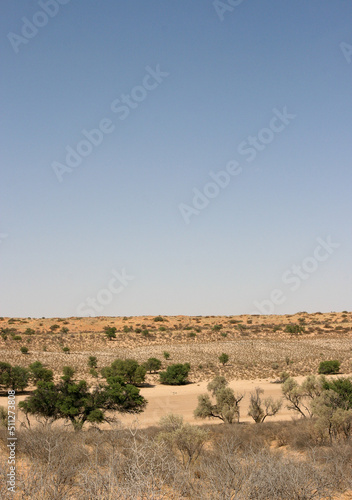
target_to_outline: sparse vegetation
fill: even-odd
[[[347,314],[315,316],[307,314],[303,320],[297,314],[278,318],[253,316],[253,321],[247,317],[163,318],[167,323],[154,323],[154,317],[134,318],[104,318],[87,318],[66,322],[58,318],[43,321],[31,320],[27,330],[19,330],[20,318],[11,329],[7,318],[3,320],[0,340],[7,363],[0,362],[0,387],[4,399],[8,389],[24,390],[28,387],[33,406],[24,410],[32,427],[16,429],[21,441],[20,459],[29,480],[17,482],[18,494],[26,498],[51,498],[54,491],[57,498],[154,498],[207,499],[228,498],[336,498],[351,489],[352,382],[350,377],[314,376],[320,363],[329,356],[336,357],[343,373],[351,373],[350,325]],[[171,375],[173,388],[159,387],[161,394],[176,400],[184,394],[193,394],[197,417],[205,420],[198,426],[187,424],[180,415],[168,415],[148,429],[102,427],[100,432],[95,428],[111,417],[116,418],[116,408],[105,406],[119,393],[120,412],[135,413],[134,409],[122,407],[140,394],[137,386],[147,381],[142,391],[146,399],[158,388],[160,373],[161,361],[170,359],[171,351],[173,366],[186,366],[187,376],[179,382],[177,369]],[[273,395],[282,392],[285,409],[276,416],[287,418],[287,408],[300,418],[293,421],[269,421],[281,400],[266,398],[270,381]],[[116,332],[148,331],[148,335],[119,335],[117,341],[110,344],[101,333],[109,321]],[[249,416],[247,399],[230,388],[245,385],[247,393],[257,386],[247,381],[257,378],[262,380],[265,393],[259,388],[250,395]],[[59,421],[54,427],[38,425],[37,421],[48,423],[62,418],[77,430],[90,426],[87,432],[68,433]],[[30,356],[22,356],[13,340],[20,333],[26,342],[30,340]],[[72,325],[66,337],[60,329],[48,336],[49,325],[54,322]],[[225,368],[218,362],[219,342],[231,360]],[[197,384],[206,379],[208,392],[196,400]],[[305,326],[297,339],[286,325]],[[59,379],[63,364],[69,359],[76,370],[70,369]],[[4,433],[1,429],[2,415],[0,407],[0,447],[5,450]],[[28,366],[34,353],[42,353],[42,359]],[[73,354],[65,358],[61,351],[67,343]],[[159,416],[167,407],[162,398],[158,403]],[[238,379],[229,385],[222,381],[221,372],[230,380]],[[176,387],[189,380],[193,385],[184,389]],[[67,388],[59,396],[57,388],[61,383]],[[189,341],[189,335],[197,332],[197,342]],[[216,336],[214,326],[224,324]],[[130,356],[136,358],[114,360],[115,354],[122,358]],[[145,401],[136,413],[147,407]],[[297,375],[306,377],[301,384]],[[240,338],[245,332],[250,338]],[[227,336],[226,346],[221,338]],[[148,412],[146,422],[152,421]],[[105,405],[107,392],[110,398]],[[157,367],[150,360],[158,361]]]

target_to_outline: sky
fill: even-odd
[[[283,314],[351,310],[351,220],[352,3],[347,1],[303,0],[288,3],[281,0],[104,0],[99,2],[91,0],[2,0],[0,4],[1,110],[0,134],[1,162],[0,274],[1,278],[0,315],[14,317]]]

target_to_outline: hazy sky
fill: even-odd
[[[44,0],[0,1],[2,95],[1,134],[2,165],[0,239],[1,271],[1,316],[145,315],[150,314],[224,315],[261,312],[283,313],[351,310],[351,232],[352,2],[339,0],[227,0],[214,2],[210,0]]]

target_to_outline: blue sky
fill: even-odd
[[[352,46],[352,3],[345,1],[224,0],[216,9],[211,0],[128,0],[1,1],[0,10],[2,78],[1,83],[2,108],[1,135],[2,167],[0,237],[1,271],[1,316],[52,316],[177,314],[198,315],[313,312],[351,310],[351,169],[352,63],[342,52],[340,42]],[[69,165],[68,151],[73,152],[78,166]],[[233,166],[232,173],[219,174],[229,166]]]

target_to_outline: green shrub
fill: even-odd
[[[49,329],[53,332],[60,328],[60,326],[56,324],[52,325],[51,325]]]
[[[223,325],[219,324],[217,324],[213,326],[212,329],[214,331],[220,331],[223,327]]]
[[[228,354],[224,353],[223,353],[219,356],[218,360],[219,358],[220,364],[221,362],[224,366],[229,360],[229,358]]]
[[[49,382],[53,380],[53,374],[52,370],[50,370],[44,367],[42,363],[38,361],[36,361],[29,366],[29,369],[30,377],[34,384],[37,385],[38,381],[42,381]]]
[[[22,346],[20,349],[21,353],[23,354],[27,354],[28,352],[28,348],[26,346]]]
[[[70,352],[70,348],[66,346],[62,348],[62,350],[63,352],[68,354]]]
[[[151,373],[151,372],[155,372],[154,373],[160,369],[161,367],[161,362],[159,359],[155,358],[149,358],[143,365],[145,369]]]
[[[319,366],[318,371],[319,374],[336,374],[339,372],[340,366],[341,363],[337,360],[325,360],[327,361],[322,361]]]
[[[193,338],[197,337],[196,336],[196,333],[194,332],[189,332],[188,337]]]
[[[28,335],[32,335],[35,334],[35,330],[30,328],[27,328],[24,332],[24,334]]]
[[[166,351],[165,352],[164,350],[163,355],[166,361],[167,360],[170,358],[170,353]]]
[[[190,370],[190,364],[188,363],[183,364],[179,363],[180,364],[174,364],[169,366],[166,371],[160,373],[160,381],[162,384],[173,385],[185,385],[188,381],[188,374]]]
[[[300,325],[296,324],[290,324],[285,326],[285,331],[289,333],[296,334],[303,333],[304,331],[304,327]]]
[[[154,317],[154,322],[160,322],[164,321],[164,318],[163,317],[159,315],[159,316]]]
[[[159,329],[159,331],[163,332],[166,331],[166,327],[162,326],[160,326]]]
[[[18,341],[22,340],[22,337],[18,335],[14,335],[13,338],[13,340]]]
[[[0,362],[0,385],[7,389],[12,389],[16,391],[21,391],[28,386],[28,382],[30,374],[26,368],[19,366],[12,366],[8,363]]]
[[[132,327],[130,326],[124,325],[123,330],[124,333],[128,333],[132,331]]]
[[[114,338],[116,338],[116,334],[117,330],[116,327],[114,327],[106,326],[105,328],[104,326],[104,331],[108,339],[111,340]]]
[[[97,358],[94,356],[89,356],[88,361],[88,366],[91,368],[96,368],[97,366]]]
[[[65,334],[69,332],[69,329],[66,327],[62,327],[60,331]]]
[[[141,333],[142,331],[142,329],[140,328],[135,328],[135,332],[137,333]]]
[[[117,359],[108,367],[104,367],[101,371],[102,376],[108,380],[111,377],[121,377],[129,384],[136,385],[140,384],[145,381],[146,370],[144,366],[140,365],[136,360],[130,359],[123,360],[121,359]]]

